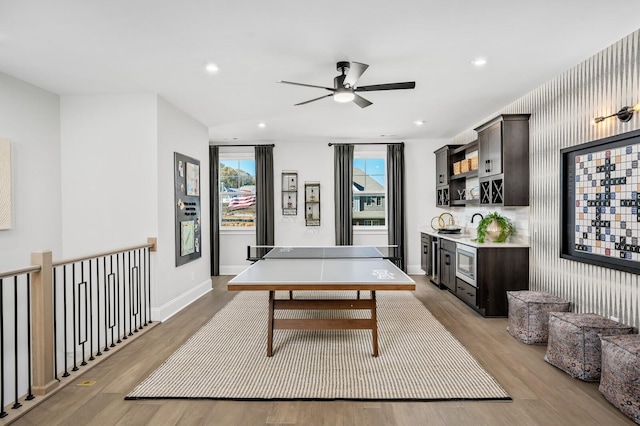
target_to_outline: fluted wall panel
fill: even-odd
[[[618,42],[490,116],[487,120],[501,113],[530,113],[530,203],[529,230],[531,247],[530,254],[530,289],[545,291],[567,298],[573,303],[575,312],[594,312],[609,317],[617,317],[619,321],[640,328],[640,281],[638,275],[560,258],[560,150],[594,140],[640,129],[640,114],[635,114],[629,122],[623,123],[614,117],[593,125],[592,118],[612,114],[624,106],[640,103],[640,29]],[[455,144],[473,140],[475,132],[469,130],[453,139]]]

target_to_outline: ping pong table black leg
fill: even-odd
[[[274,301],[275,291],[269,291],[269,302],[268,325],[268,331],[267,352],[267,356],[270,357],[273,355],[273,341],[274,319]]]
[[[371,292],[371,312],[372,330],[373,352],[373,356],[378,357],[378,343],[377,322],[376,293],[373,289]]]

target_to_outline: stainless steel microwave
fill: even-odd
[[[457,243],[456,248],[456,277],[477,288],[477,248]]]

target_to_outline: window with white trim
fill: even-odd
[[[227,156],[220,156],[219,167],[219,207],[220,229],[250,229],[255,227],[256,201],[255,168],[255,159],[253,154],[235,155],[231,154]]]
[[[353,178],[352,223],[354,227],[386,227],[387,222],[386,193],[386,158],[379,152],[373,153],[355,152],[353,164]]]

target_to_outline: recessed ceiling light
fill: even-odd
[[[480,67],[486,65],[487,61],[485,58],[478,58],[471,61],[469,62],[475,66]]]
[[[426,123],[425,122],[424,120],[418,120],[414,121],[414,124],[418,126],[421,126]]]
[[[214,63],[207,63],[205,66],[206,71],[213,74],[217,73],[219,71],[219,67]]]
[[[258,127],[263,128],[267,127],[266,126],[266,123],[262,122],[260,122],[259,124],[258,122]]]

